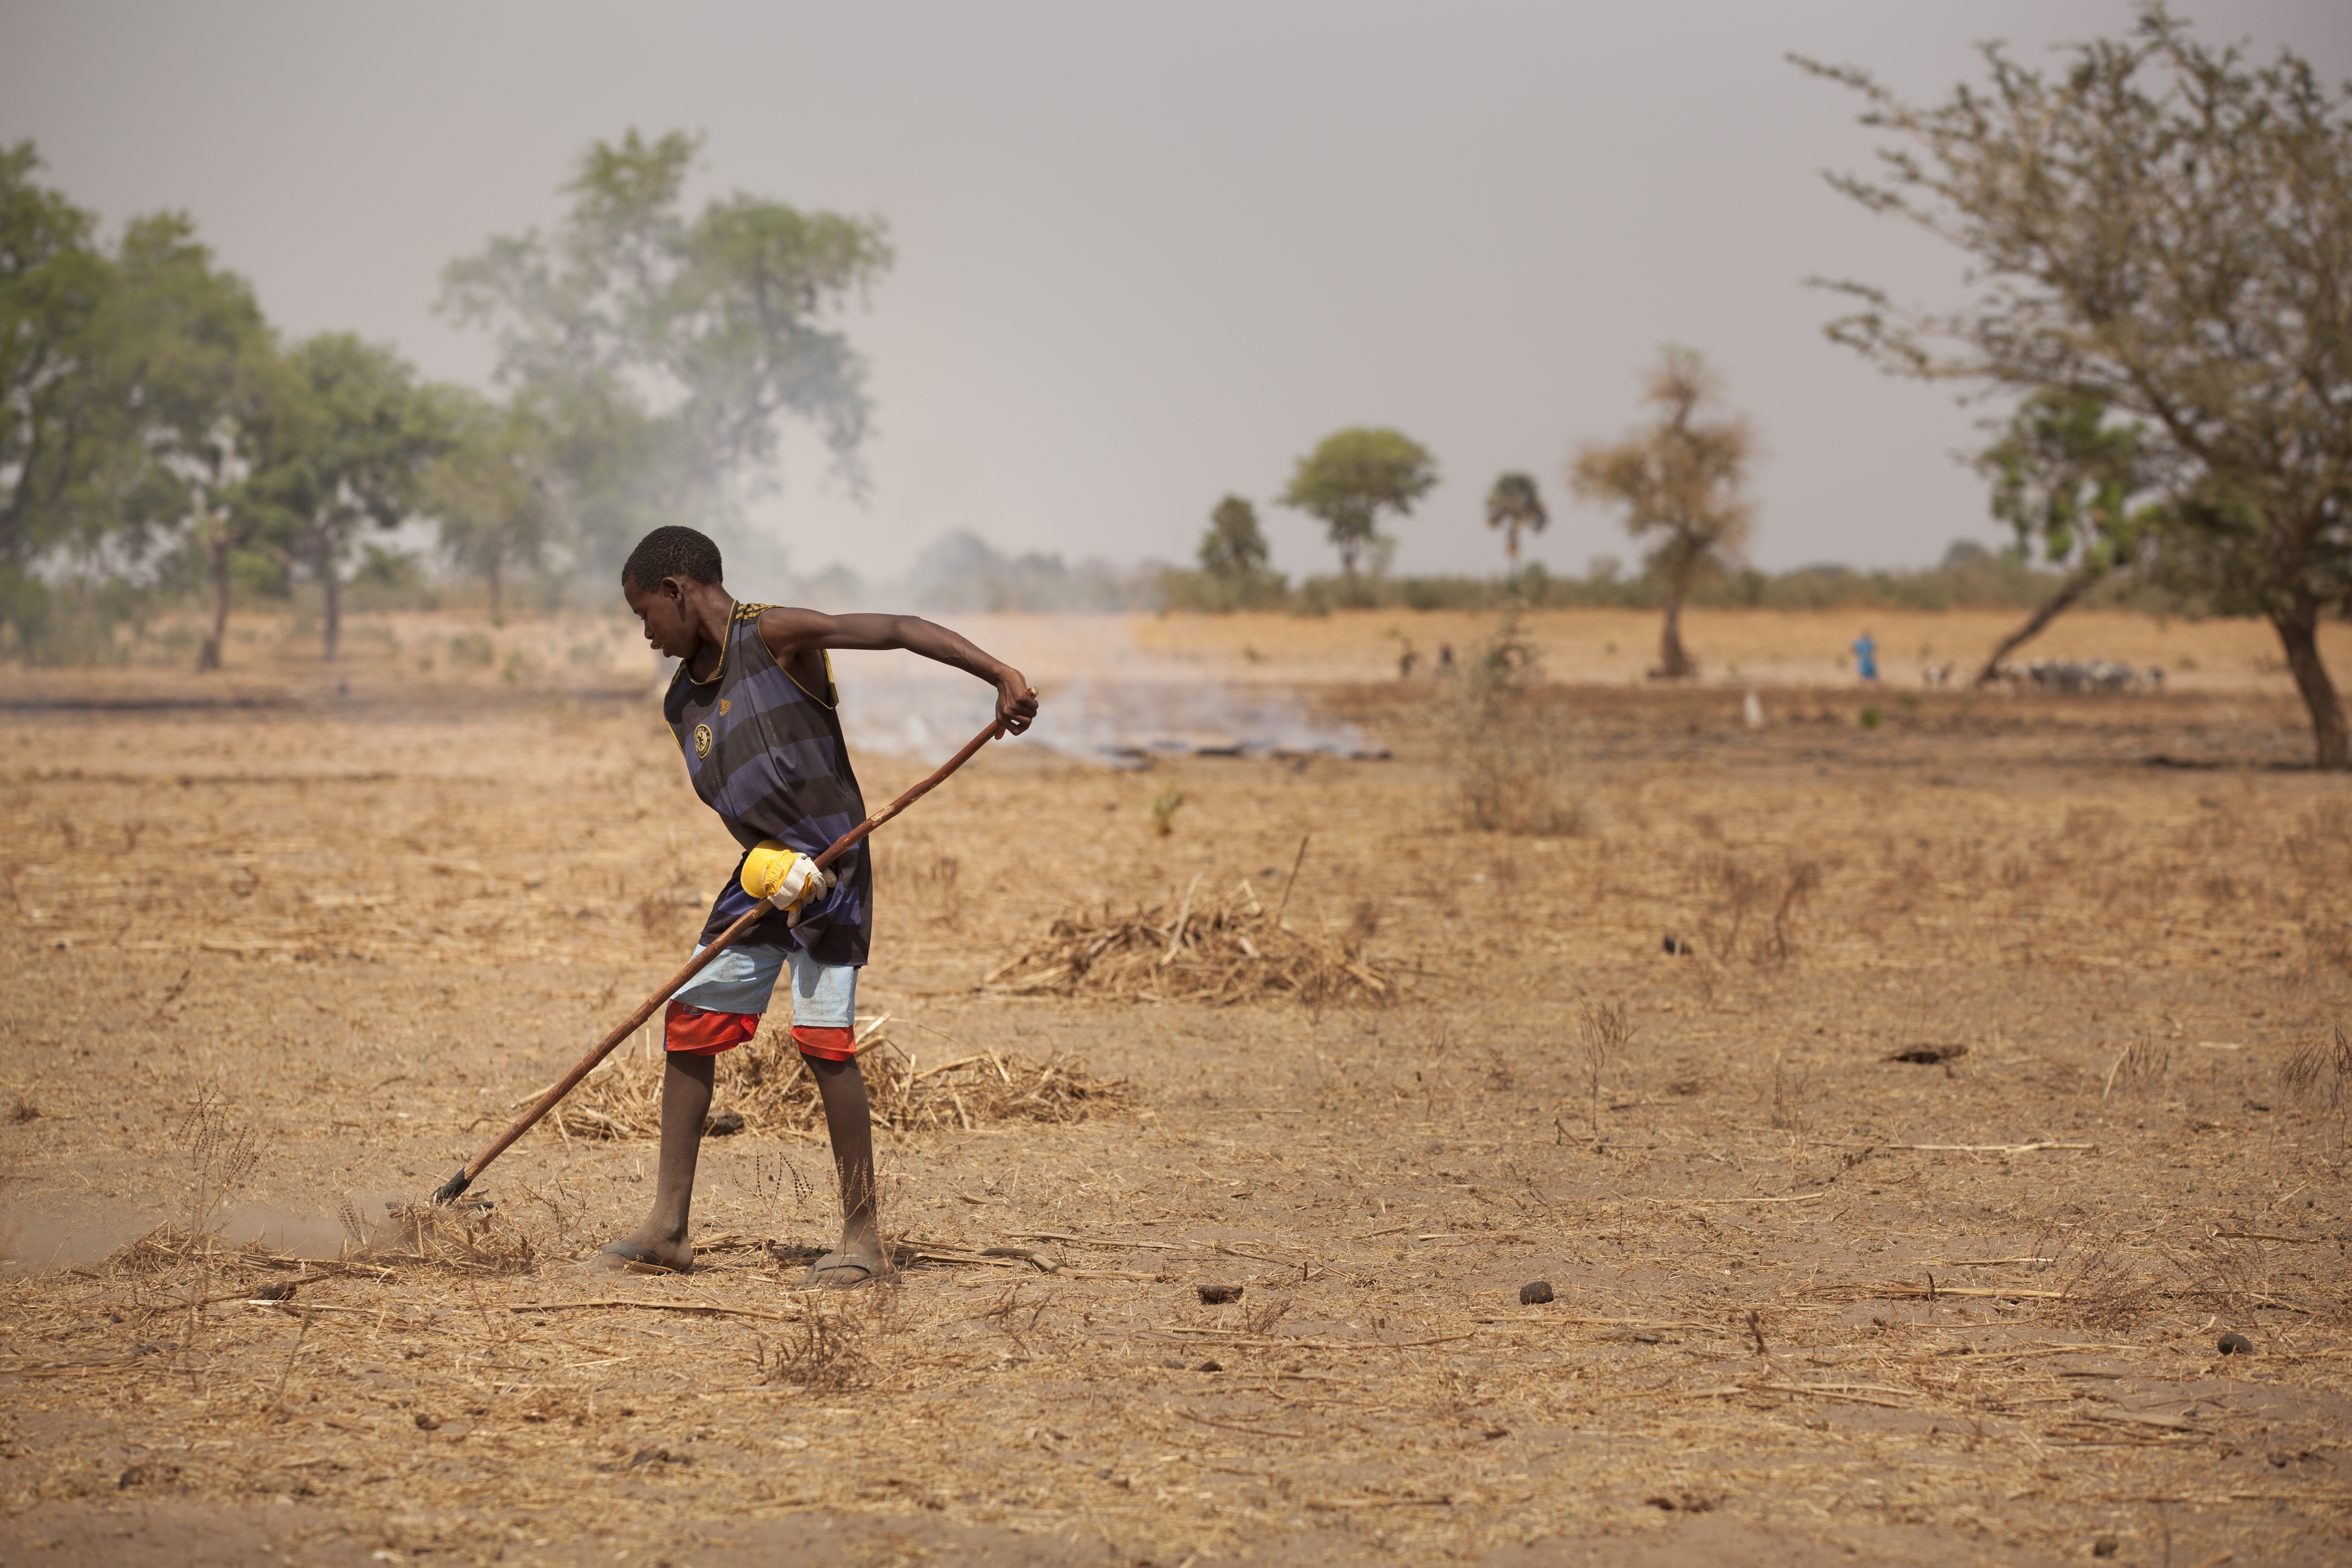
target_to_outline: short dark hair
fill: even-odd
[[[623,588],[645,590],[669,577],[681,577],[714,585],[722,583],[723,574],[720,550],[709,537],[693,529],[675,524],[652,529],[633,549],[621,570]]]

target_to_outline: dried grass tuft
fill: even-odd
[[[2340,1131],[2347,1113],[2352,1111],[2352,1038],[2340,1025],[2334,1029],[2332,1039],[2312,1039],[2298,1046],[2280,1069],[2279,1081],[2289,1096],[2338,1120]]]
[[[346,1260],[395,1268],[417,1268],[474,1276],[502,1277],[528,1272],[536,1263],[536,1250],[530,1239],[491,1208],[462,1205],[440,1207],[419,1203],[393,1209],[385,1220],[367,1228],[365,1242],[345,1252]],[[346,1205],[343,1218],[347,1231],[354,1227],[358,1220]]]
[[[2145,1274],[2116,1232],[2084,1226],[2064,1229],[2047,1226],[2029,1251],[2040,1260],[2037,1271],[2052,1277],[2058,1296],[2046,1310],[2053,1321],[2090,1331],[2122,1331],[2135,1327],[2158,1306],[2158,1292],[2156,1282]]]
[[[2158,1042],[2152,1035],[2146,1035],[2127,1047],[2110,1068],[2102,1094],[2103,1100],[2119,1089],[2127,1092],[2150,1092],[2161,1087],[2169,1075],[2173,1059],[2170,1046]]]
[[[830,1300],[822,1292],[810,1296],[799,1315],[774,1344],[758,1338],[756,1356],[761,1383],[793,1384],[815,1391],[841,1391],[870,1387],[879,1372],[879,1361],[867,1345],[884,1328],[896,1286],[887,1279],[846,1299]]]
[[[1290,997],[1312,1006],[1395,1000],[1398,979],[1374,966],[1367,949],[1377,921],[1361,919],[1339,934],[1302,930],[1264,906],[1246,879],[1213,901],[1198,898],[1201,879],[1196,878],[1170,918],[1167,905],[1139,906],[1131,915],[1082,911],[1055,919],[1044,938],[983,978],[985,988],[1014,994],[1084,995],[1113,1000],[1232,1005],[1258,999]]]
[[[873,1121],[898,1132],[969,1130],[1005,1122],[1075,1123],[1129,1110],[1135,1096],[1127,1080],[1100,1079],[1071,1053],[1055,1052],[1041,1060],[1018,1052],[971,1052],[929,1067],[882,1034],[887,1018],[871,1023],[860,1039],[860,1064]],[[712,1121],[732,1112],[752,1131],[803,1131],[822,1124],[823,1110],[814,1079],[788,1038],[779,1032],[720,1055],[716,1065]],[[547,1117],[547,1124],[567,1138],[618,1139],[658,1136],[665,1052],[649,1037],[607,1059]]]

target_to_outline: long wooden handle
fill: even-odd
[[[763,898],[740,917],[608,1034],[497,1138],[432,1194],[431,1203],[443,1205],[461,1195],[482,1171],[555,1107],[576,1086],[677,992],[745,933],[757,920],[773,911],[773,902]],[[1001,721],[992,721],[946,763],[833,842],[814,859],[818,868],[827,868],[842,855],[942,782],[1005,729]]]

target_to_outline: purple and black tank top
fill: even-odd
[[[770,837],[813,856],[863,820],[866,811],[846,752],[829,657],[796,657],[806,679],[821,663],[824,677],[813,689],[778,663],[758,634],[758,618],[767,605],[738,603],[732,612],[719,667],[709,680],[694,681],[682,661],[664,698],[664,714],[678,742],[695,790],[746,851]],[[772,946],[804,945],[822,963],[862,965],[868,960],[872,921],[870,859],[862,842],[832,866],[840,879],[830,896],[807,909],[795,933],[781,910],[756,923],[744,941]],[[755,902],[740,886],[740,859],[707,918],[700,941],[709,942]]]

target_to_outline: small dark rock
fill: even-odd
[[[1486,1440],[1492,1441],[1509,1436],[1509,1429],[1499,1426],[1495,1426],[1485,1428],[1483,1435]]]
[[[1207,1359],[1199,1363],[1195,1370],[1204,1373],[1220,1373],[1225,1370],[1222,1364],[1213,1359]]]
[[[1238,1300],[1243,1296],[1244,1288],[1241,1285],[1202,1284],[1197,1287],[1198,1299],[1204,1304],[1225,1304]]]
[[[118,1489],[125,1489],[147,1484],[152,1479],[148,1467],[142,1465],[133,1465],[121,1472],[118,1479]]]
[[[1163,1368],[1174,1370],[1183,1370],[1186,1364],[1179,1358],[1171,1357],[1163,1359],[1160,1364]]]
[[[716,1112],[706,1117],[705,1136],[720,1137],[734,1135],[744,1131],[746,1124],[744,1117],[738,1111],[729,1110]]]
[[[1888,1061],[1918,1065],[1940,1065],[1956,1060],[1969,1053],[1967,1045],[1954,1043],[1913,1046],[1896,1052],[1886,1058]]]
[[[665,1447],[649,1446],[637,1450],[632,1457],[628,1467],[633,1469],[652,1464],[667,1464],[684,1467],[693,1464],[692,1456],[673,1452]]]
[[[1636,1342],[1647,1344],[1657,1344],[1663,1342],[1663,1335],[1649,1331],[1636,1331],[1630,1334],[1630,1339]]]
[[[429,1431],[437,1429],[442,1424],[440,1418],[430,1414],[419,1412],[415,1415],[414,1421],[416,1427],[421,1430]]]
[[[2246,1336],[2234,1332],[2229,1332],[2221,1335],[2218,1342],[2217,1348],[2221,1355],[2241,1354],[2245,1355],[2253,1353],[2254,1348],[2252,1342]]]
[[[1664,952],[1670,955],[1684,956],[1691,955],[1695,951],[1692,944],[1672,933],[1665,933],[1663,944]]]
[[[1553,1302],[1556,1299],[1554,1289],[1550,1283],[1545,1280],[1537,1280],[1523,1285],[1518,1291],[1518,1300],[1523,1306]]]
[[[2095,1539],[2092,1544],[2092,1554],[2095,1557],[2105,1558],[2116,1556],[2120,1549],[2120,1542],[2116,1536],[2104,1535]]]
[[[248,1300],[262,1301],[286,1301],[294,1299],[297,1287],[295,1282],[285,1282],[256,1289]]]

